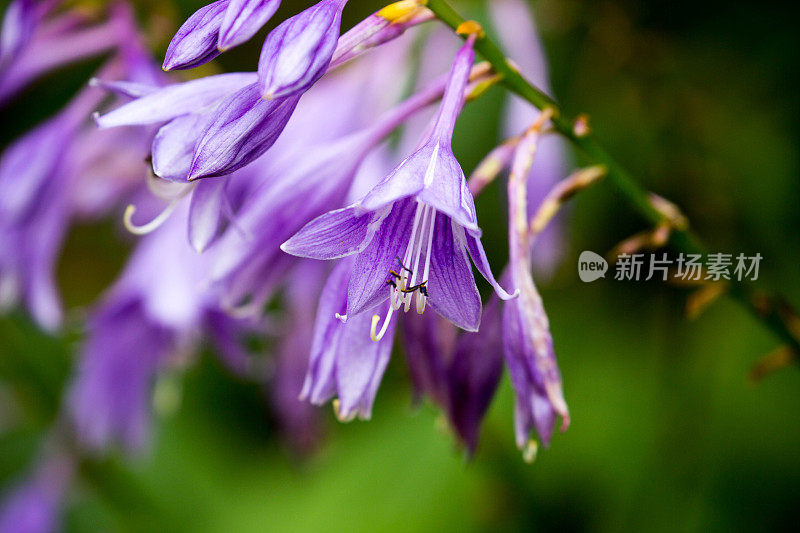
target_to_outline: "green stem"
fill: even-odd
[[[538,109],[552,108],[555,113],[552,123],[557,131],[569,140],[591,163],[604,165],[608,169],[607,179],[638,214],[654,226],[664,221],[664,214],[654,207],[650,201],[648,192],[607,152],[591,133],[579,136],[575,132],[575,122],[564,115],[556,102],[524,78],[512,65],[494,42],[486,36],[475,41],[475,49],[494,69],[502,78],[502,83],[510,90],[528,101]],[[753,289],[738,281],[731,281],[730,294],[739,301],[782,340],[790,345],[796,354],[800,354],[800,342],[791,331],[789,324],[791,311],[781,310],[781,298],[771,299],[772,305],[757,305],[756,294]],[[675,229],[671,233],[670,244],[674,249],[685,253],[702,254],[706,249],[691,231]],[[455,30],[466,20],[444,0],[427,0],[427,6],[437,18]]]

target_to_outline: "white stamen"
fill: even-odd
[[[137,225],[132,222],[132,218],[137,209],[135,205],[129,204],[124,212],[123,223],[126,229],[131,233],[137,235],[145,235],[159,228],[170,216],[177,206],[179,198],[169,203],[163,211],[148,223],[141,225]]]
[[[335,312],[335,318],[336,318],[342,322],[345,323],[347,322],[348,316],[347,314],[342,315],[337,312],[336,314]]]
[[[170,200],[164,210],[151,221],[143,225],[137,225],[132,222],[132,218],[137,209],[135,205],[129,204],[126,209],[123,216],[123,224],[129,232],[138,235],[145,235],[157,229],[168,219],[179,203],[185,196],[195,188],[196,184],[190,184],[181,188]]]
[[[380,320],[380,315],[373,315],[371,325],[370,335],[372,340],[377,342],[381,340],[387,331],[390,320],[394,312],[394,309],[390,307],[380,331],[376,333],[377,325]]]

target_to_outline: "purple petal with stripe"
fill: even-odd
[[[280,0],[231,0],[225,12],[219,32],[217,47],[221,52],[239,45],[249,40],[268,22],[280,5]]]
[[[477,331],[480,323],[481,311],[481,300],[473,276],[466,248],[463,230],[444,214],[438,213],[433,235],[431,260],[428,287],[428,302],[440,314],[459,327],[468,331]]]
[[[229,0],[220,0],[201,8],[188,18],[175,34],[168,47],[163,65],[163,70],[181,70],[193,68],[203,64],[217,57],[221,53],[217,48],[217,41],[223,18],[229,4]]]

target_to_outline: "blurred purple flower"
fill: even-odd
[[[98,55],[125,44],[136,31],[126,5],[120,2],[110,7],[108,20],[89,26],[85,15],[73,9],[51,17],[50,12],[57,2],[52,1],[36,2],[16,2],[11,4],[4,20],[0,40],[2,44],[2,60],[0,64],[0,105],[4,104],[32,81],[44,74],[70,63]]]
[[[0,533],[48,533],[58,530],[60,510],[65,492],[73,475],[73,463],[67,456],[59,455],[46,458],[37,468],[33,475],[0,498]]]
[[[541,89],[552,95],[546,57],[536,29],[529,4],[521,0],[495,0],[489,3],[490,13],[498,29],[498,38],[509,54],[519,66],[522,73]],[[556,135],[549,135],[540,138],[536,157],[531,168],[527,187],[529,212],[531,216],[552,186],[567,175],[567,149],[564,139]],[[532,261],[539,276],[550,276],[558,265],[566,249],[566,239],[562,217],[558,217],[537,239],[537,249]],[[526,101],[516,95],[510,94],[505,108],[503,130],[507,137],[518,136],[532,124],[539,112]]]
[[[325,72],[328,67],[335,49],[339,35],[342,11],[348,0],[323,0],[295,16],[286,20],[269,33],[264,43],[258,65],[260,94],[266,99],[271,100],[298,94],[303,92],[313,85]]]

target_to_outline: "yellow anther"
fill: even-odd
[[[417,13],[420,8],[424,6],[425,2],[418,0],[402,0],[388,5],[378,11],[377,15],[383,18],[393,24],[405,22]]]
[[[469,20],[462,23],[457,27],[456,32],[460,35],[468,36],[471,35],[475,35],[479,39],[485,38],[485,33],[482,27],[478,22],[473,20]]]

